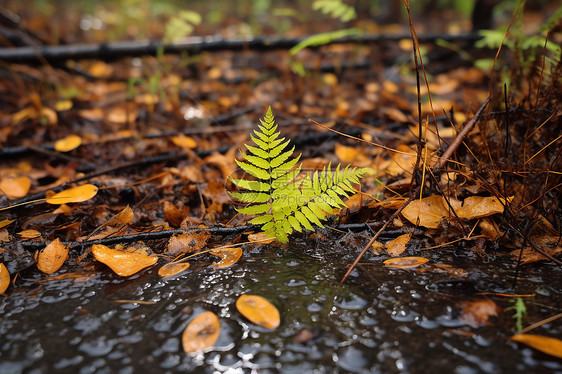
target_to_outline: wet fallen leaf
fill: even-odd
[[[273,238],[272,238],[262,232],[259,233],[249,234],[247,239],[251,242],[258,242],[263,244],[267,244],[271,243],[277,239]]]
[[[58,238],[49,244],[42,250],[36,252],[35,257],[37,261],[37,266],[40,271],[47,274],[51,274],[57,271],[63,264],[68,258],[69,251],[67,247],[62,244]]]
[[[3,178],[0,182],[0,190],[7,196],[11,199],[20,198],[26,196],[29,190],[31,185],[31,180],[27,177],[23,176],[21,177],[11,177]]]
[[[0,229],[9,225],[10,224],[16,220],[12,220],[6,219],[1,221],[0,222]]]
[[[402,215],[412,223],[418,225],[430,228],[437,228],[442,219],[448,216],[448,210],[447,205],[442,196],[438,196],[431,196],[421,199],[414,200],[402,210]]]
[[[393,268],[406,269],[413,268],[424,264],[430,261],[426,258],[420,257],[402,257],[398,258],[389,259],[384,261],[385,266]]]
[[[114,221],[118,222],[122,224],[127,224],[131,222],[134,218],[134,213],[132,207],[131,209],[129,205],[126,205],[128,206],[115,215],[112,219],[112,221]]]
[[[489,299],[480,299],[482,300],[471,301],[467,301],[462,303],[462,313],[460,317],[461,321],[472,327],[477,327],[483,325],[488,324],[488,319],[492,316],[496,316],[501,310],[493,300]]]
[[[75,187],[64,190],[50,197],[46,198],[46,202],[50,204],[57,205],[69,203],[73,203],[86,201],[92,198],[96,195],[98,191],[98,187],[92,184],[86,184],[79,186]]]
[[[164,265],[158,270],[158,274],[162,277],[168,277],[176,275],[182,272],[190,267],[190,264],[186,262],[179,263],[175,262],[177,263],[169,263]]]
[[[220,323],[218,317],[213,312],[207,311],[195,317],[186,327],[182,335],[182,345],[185,352],[190,353],[200,352],[214,345],[218,339],[220,332]]]
[[[242,254],[242,249],[239,247],[235,247],[231,248],[226,248],[214,249],[209,252],[212,254],[222,259],[213,266],[219,268],[226,267],[230,266],[234,264],[238,261]]]
[[[236,302],[236,307],[240,313],[254,324],[270,329],[274,329],[278,327],[280,323],[280,316],[279,312],[275,306],[265,299],[259,296],[253,295],[241,295]]]
[[[406,249],[406,245],[409,241],[412,235],[410,232],[409,234],[405,234],[398,237],[397,238],[386,243],[385,247],[386,247],[388,254],[389,254],[394,257],[401,255]]]
[[[112,249],[104,245],[94,244],[92,247],[92,252],[95,258],[99,261],[110,267],[114,272],[120,276],[129,276],[136,273],[141,270],[156,263],[159,257],[154,256],[150,256],[146,253],[142,251],[125,251]]]
[[[176,256],[183,253],[196,252],[201,250],[205,245],[210,236],[209,232],[204,232],[196,233],[190,232],[171,237],[168,243],[168,246],[165,253],[171,256]]]
[[[18,233],[19,236],[24,239],[31,239],[36,238],[41,236],[41,234],[39,231],[31,229],[26,229],[28,230],[23,230]]]
[[[489,197],[474,196],[470,196],[465,199],[461,208],[456,209],[456,213],[460,218],[471,219],[486,217],[495,214],[504,212],[504,206],[505,202],[503,203],[497,198],[493,196]]]
[[[4,294],[7,289],[10,283],[10,275],[6,267],[3,263],[0,263],[0,294]]]
[[[82,139],[80,136],[76,135],[70,135],[66,137],[58,140],[54,143],[54,147],[56,151],[61,152],[68,152],[79,147],[82,143]]]
[[[527,345],[535,349],[544,353],[558,358],[562,358],[562,341],[558,339],[553,338],[544,336],[529,334],[517,334],[510,338],[510,340]]]

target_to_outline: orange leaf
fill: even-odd
[[[529,346],[544,353],[558,358],[562,358],[562,341],[554,338],[536,335],[528,334],[517,334],[510,338],[510,340],[524,344]]]
[[[55,103],[54,107],[56,111],[66,111],[72,108],[73,106],[73,102],[70,100],[60,100]]]
[[[58,140],[54,143],[54,147],[56,151],[61,152],[68,152],[79,147],[81,145],[82,141],[81,137],[77,135],[70,135],[66,137]]]
[[[267,244],[271,243],[276,240],[276,238],[272,238],[270,237],[266,234],[262,232],[258,233],[248,235],[248,240],[251,242],[258,242],[263,244]]]
[[[462,303],[462,314],[460,317],[461,321],[472,327],[476,327],[487,324],[489,317],[497,315],[501,310],[493,300],[489,299],[480,299],[482,300],[468,301]]]
[[[190,267],[190,264],[186,262],[182,263],[176,263],[172,262],[162,266],[158,271],[158,274],[162,277],[168,277],[173,276],[182,272]]]
[[[474,196],[470,196],[465,199],[462,207],[456,210],[457,215],[461,218],[469,219],[473,219],[485,217],[495,214],[504,212],[504,206],[500,200],[494,196],[488,197]]]
[[[39,231],[31,229],[26,229],[28,230],[23,230],[18,233],[18,235],[25,239],[31,239],[36,238],[41,236],[41,234]]]
[[[201,352],[215,344],[220,334],[220,323],[218,317],[213,312],[207,311],[200,314],[191,321],[186,327],[182,335],[182,345],[185,352],[190,353]]]
[[[386,243],[386,247],[387,251],[390,255],[394,257],[398,256],[404,252],[406,248],[406,245],[409,241],[412,235],[410,232],[409,234],[405,234],[400,236],[393,240]]]
[[[427,258],[419,257],[402,257],[396,258],[386,260],[383,262],[387,267],[403,269],[407,269],[416,267],[426,263],[429,261]]]
[[[31,180],[27,177],[23,176],[21,177],[13,177],[3,178],[0,184],[0,190],[10,198],[10,199],[19,198],[26,196],[29,190],[31,185]]]
[[[335,149],[334,151],[336,155],[342,162],[346,163],[350,163],[356,160],[361,151],[361,148],[357,147],[350,147],[342,145],[338,143],[335,144]]]
[[[7,269],[3,263],[0,263],[0,294],[4,294],[7,289],[10,283],[10,275]]]
[[[242,250],[238,246],[233,248],[226,248],[214,249],[210,251],[211,254],[221,258],[221,261],[214,264],[214,267],[219,268],[226,267],[230,266],[234,264],[238,261],[242,254]]]
[[[172,142],[177,146],[181,148],[187,148],[191,149],[196,148],[197,144],[197,143],[193,138],[186,136],[182,133],[179,133],[179,134],[173,137],[172,138]]]
[[[64,190],[50,197],[46,198],[46,202],[50,204],[57,205],[69,203],[73,203],[86,201],[92,198],[96,195],[98,191],[98,187],[92,184],[86,184],[79,186],[75,187]]]
[[[10,224],[16,220],[12,220],[6,219],[1,221],[0,222],[0,229],[9,225]]]
[[[114,272],[120,276],[129,276],[136,273],[141,270],[156,263],[159,257],[154,256],[149,256],[145,252],[137,251],[123,251],[110,248],[104,245],[94,244],[92,247],[92,253],[96,259],[110,267]]]
[[[430,228],[437,228],[442,219],[448,216],[448,210],[447,205],[442,196],[430,196],[420,200],[418,199],[413,201],[402,211],[402,215],[412,223],[414,224]]]
[[[38,269],[44,273],[49,274],[56,272],[63,264],[68,258],[68,248],[63,245],[58,238],[57,238],[48,245],[42,250],[36,252],[35,256],[37,261],[37,265]]]
[[[280,323],[280,316],[279,312],[275,306],[265,299],[259,296],[253,295],[241,295],[236,302],[236,307],[241,314],[253,323],[260,326],[270,329],[274,329],[278,327]]]
[[[115,215],[112,219],[112,221],[116,221],[122,224],[127,224],[131,222],[134,218],[134,213],[132,209],[128,204],[126,208],[125,208],[120,212]]]

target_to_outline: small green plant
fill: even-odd
[[[357,16],[355,9],[351,6],[344,3],[340,0],[315,0],[312,5],[313,10],[318,10],[325,14],[330,14],[334,18],[338,18],[343,22],[347,22],[353,19]]]
[[[166,43],[176,43],[193,32],[195,25],[199,25],[202,21],[202,18],[200,14],[196,12],[187,10],[188,11],[180,11],[178,15],[173,17],[167,22],[165,26],[165,30],[163,40]]]
[[[514,299],[510,300],[514,305],[511,306],[506,309],[511,310],[515,311],[513,317],[516,321],[516,329],[519,333],[522,329],[522,320],[523,318],[527,313],[526,307],[524,302],[522,298],[520,297],[519,297]]]
[[[295,147],[288,149],[291,139],[280,138],[270,106],[266,115],[251,137],[256,146],[245,144],[248,153],[243,154],[245,161],[236,161],[241,168],[256,179],[235,179],[229,178],[231,182],[243,190],[242,192],[228,192],[235,198],[248,205],[236,211],[249,215],[257,215],[249,223],[262,225],[262,230],[270,237],[275,238],[281,242],[288,242],[288,236],[295,231],[302,232],[303,228],[314,231],[312,224],[323,227],[321,221],[335,209],[344,206],[341,196],[348,197],[348,193],[356,192],[352,187],[367,170],[347,167],[340,171],[340,165],[332,172],[330,165],[320,172],[308,173],[304,177],[300,174],[302,163],[295,167],[301,155],[291,159]]]

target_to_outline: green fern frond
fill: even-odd
[[[291,159],[295,147],[289,148],[291,141],[280,138],[270,106],[265,117],[254,131],[255,136],[250,136],[257,146],[245,145],[248,153],[242,154],[245,161],[236,160],[237,164],[247,173],[258,180],[236,179],[229,178],[231,182],[242,190],[242,192],[228,192],[236,199],[248,205],[236,210],[242,214],[255,215],[249,222],[258,225],[262,225],[262,229],[269,237],[274,237],[281,242],[288,242],[288,236],[295,231],[314,230],[313,224],[323,228],[322,221],[336,209],[344,206],[342,198],[354,192],[352,185],[358,182],[367,169],[348,168],[341,170],[339,164],[334,172],[330,165],[319,172],[310,173],[301,178],[300,173],[303,164],[296,165],[301,155]]]
[[[357,15],[354,8],[344,3],[340,0],[314,0],[312,7],[315,10],[319,10],[325,14],[331,14],[332,17],[337,18],[344,22],[346,22],[356,18]]]

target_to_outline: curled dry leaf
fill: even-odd
[[[270,329],[274,329],[278,327],[280,323],[280,316],[279,312],[275,306],[265,299],[259,296],[253,295],[241,295],[236,302],[236,307],[240,313],[254,324]]]
[[[162,266],[158,271],[158,274],[162,277],[168,277],[176,275],[182,272],[190,267],[190,263],[184,262],[180,263],[176,262],[172,262]]]
[[[214,313],[207,311],[200,314],[191,321],[186,327],[182,335],[182,345],[185,352],[190,353],[200,352],[214,345],[218,339],[220,332],[220,323],[218,318]]]
[[[3,263],[0,263],[0,294],[3,294],[7,289],[10,283],[10,275],[6,267]]]
[[[242,254],[242,249],[239,247],[235,247],[231,248],[224,248],[214,249],[209,252],[212,254],[222,259],[213,265],[218,268],[226,267],[230,266],[234,264],[238,261]]]
[[[141,270],[156,263],[159,257],[154,256],[149,256],[146,252],[140,251],[124,251],[110,248],[104,245],[94,244],[92,247],[92,252],[95,258],[99,261],[110,267],[114,272],[120,276],[129,276],[136,273]]]
[[[504,211],[505,199],[503,202],[493,196],[489,197],[471,196],[465,199],[462,207],[456,209],[456,213],[460,218],[471,219],[475,219],[490,216],[494,214],[501,213]],[[508,201],[512,199],[508,197]]]
[[[51,274],[57,271],[63,264],[68,258],[69,251],[67,247],[62,244],[58,238],[57,238],[48,245],[42,250],[36,252],[35,257],[37,261],[37,266],[40,271],[47,274]]]
[[[247,239],[251,242],[256,242],[264,244],[268,244],[271,243],[277,239],[273,238],[272,238],[267,235],[264,232],[249,234]]]
[[[429,261],[427,258],[419,257],[402,257],[396,258],[386,260],[383,262],[387,267],[403,269],[407,269],[416,267],[426,263]]]
[[[529,334],[517,334],[510,338],[510,340],[527,345],[546,354],[559,358],[562,358],[562,341],[558,339],[544,336]]]
[[[120,212],[115,215],[112,219],[112,221],[118,222],[121,224],[125,224],[123,225],[130,223],[134,218],[134,213],[132,207],[131,209],[129,205],[125,208]]]
[[[96,195],[98,191],[98,187],[92,184],[86,184],[79,186],[75,187],[64,190],[50,197],[46,198],[47,203],[55,205],[59,205],[69,203],[73,203],[86,201],[92,198]]]
[[[183,253],[196,252],[201,250],[205,245],[210,236],[209,232],[204,232],[196,233],[190,232],[171,237],[166,250],[166,254],[172,256],[176,256]]]
[[[394,257],[401,255],[406,249],[406,245],[409,241],[412,235],[413,234],[409,233],[400,236],[393,240],[386,243],[385,247],[386,247],[388,254],[389,254]]]
[[[77,148],[82,144],[82,139],[80,136],[76,135],[70,135],[66,137],[58,140],[57,140],[54,145],[55,150],[59,152],[68,152]]]
[[[29,191],[31,184],[30,178],[23,176],[19,177],[11,177],[3,178],[0,182],[0,189],[7,197],[11,199],[20,198],[26,196]]]

